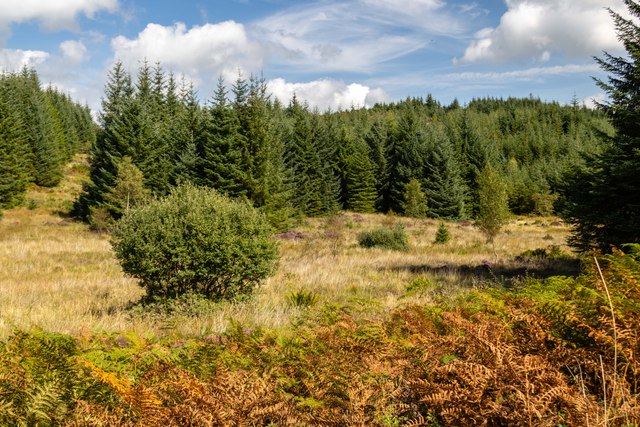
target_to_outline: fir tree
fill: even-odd
[[[75,204],[73,214],[87,220],[93,207],[100,206],[104,201],[104,196],[113,188],[116,179],[118,163],[123,156],[133,154],[132,137],[129,124],[132,119],[131,114],[131,105],[133,101],[133,89],[130,76],[125,70],[121,62],[117,62],[110,72],[105,88],[105,96],[102,102],[102,110],[99,117],[101,129],[94,144],[91,149],[90,158],[90,180],[85,186],[83,192]]]
[[[632,18],[628,19],[610,10],[619,37],[627,52],[627,57],[619,57],[606,53],[596,60],[603,70],[609,73],[608,81],[597,80],[598,86],[608,93],[610,100],[598,105],[608,117],[616,130],[615,136],[608,138],[608,148],[601,154],[588,159],[586,168],[574,173],[564,191],[566,202],[564,217],[574,226],[574,233],[570,240],[571,244],[582,249],[593,247],[609,249],[609,245],[620,245],[626,243],[640,243],[640,27],[635,19],[640,18],[640,3],[632,0],[623,0]]]

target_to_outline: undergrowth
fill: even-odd
[[[636,426],[640,421],[638,371],[640,316],[640,262],[633,256],[618,251],[598,258],[602,277],[594,261],[587,262],[585,273],[577,278],[555,277],[541,281],[530,280],[514,291],[475,291],[456,303],[410,306],[359,321],[348,305],[323,304],[289,329],[271,330],[233,323],[224,334],[212,334],[193,339],[156,340],[129,334],[72,337],[39,331],[17,332],[0,345],[0,425],[123,425],[209,426],[214,425],[299,425],[448,426],[467,425],[508,426]],[[415,282],[407,291],[416,292],[428,284]]]

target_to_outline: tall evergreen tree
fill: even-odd
[[[427,197],[430,215],[440,218],[450,218],[454,219],[464,217],[465,211],[466,187],[462,179],[460,169],[453,146],[444,132],[434,125],[429,128],[431,149],[425,160],[424,190]]]
[[[609,145],[602,154],[588,159],[587,168],[574,173],[565,189],[566,205],[563,216],[574,226],[574,233],[570,240],[571,244],[582,249],[593,247],[608,249],[609,245],[620,245],[624,243],[640,243],[640,26],[636,23],[640,15],[640,3],[633,0],[623,0],[632,18],[628,19],[610,10],[619,38],[623,43],[627,53],[625,58],[606,53],[596,60],[609,75],[608,81],[597,80],[598,85],[609,94],[609,100],[599,105],[609,118],[617,132],[609,140]]]
[[[363,140],[352,135],[344,128],[342,132],[340,155],[341,170],[343,174],[344,186],[343,194],[344,206],[347,209],[356,212],[370,213],[375,211],[375,203],[377,198],[376,187],[376,180],[374,174],[375,168],[369,157],[369,148]]]
[[[81,195],[74,205],[73,214],[87,220],[93,208],[101,205],[104,201],[104,197],[114,186],[117,174],[117,165],[121,158],[126,155],[133,157],[132,136],[130,129],[131,115],[131,108],[134,92],[130,76],[121,62],[116,62],[109,74],[105,89],[105,96],[102,101],[102,109],[99,119],[101,129],[97,137],[96,142],[91,148],[89,181],[85,186]]]
[[[29,181],[28,164],[29,155],[25,129],[20,116],[15,108],[15,96],[9,81],[9,77],[0,77],[0,208],[9,208],[17,205],[22,202],[27,185]]]

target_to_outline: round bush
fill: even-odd
[[[127,212],[116,225],[113,234],[112,245],[125,273],[139,279],[139,284],[146,289],[148,296],[174,297],[188,293],[200,294],[213,299],[231,299],[235,297],[250,294],[261,279],[267,277],[275,271],[278,257],[276,243],[272,235],[272,230],[266,218],[249,204],[232,200],[218,193],[214,190],[187,185],[176,188],[170,196]]]

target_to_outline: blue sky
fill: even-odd
[[[294,93],[320,109],[346,108],[430,94],[445,105],[456,98],[463,104],[475,97],[533,96],[568,104],[574,96],[587,103],[602,97],[591,76],[604,77],[591,58],[604,52],[622,53],[605,6],[624,13],[623,0],[329,0],[307,1],[275,0],[178,0],[0,0],[0,68],[11,71],[26,65],[36,67],[44,84],[53,84],[94,109],[98,109],[107,72],[117,58],[134,72],[145,57],[150,62],[160,61],[165,68],[194,82],[202,101],[210,97],[220,74],[230,83],[239,74],[263,74],[273,95],[286,103]]]

